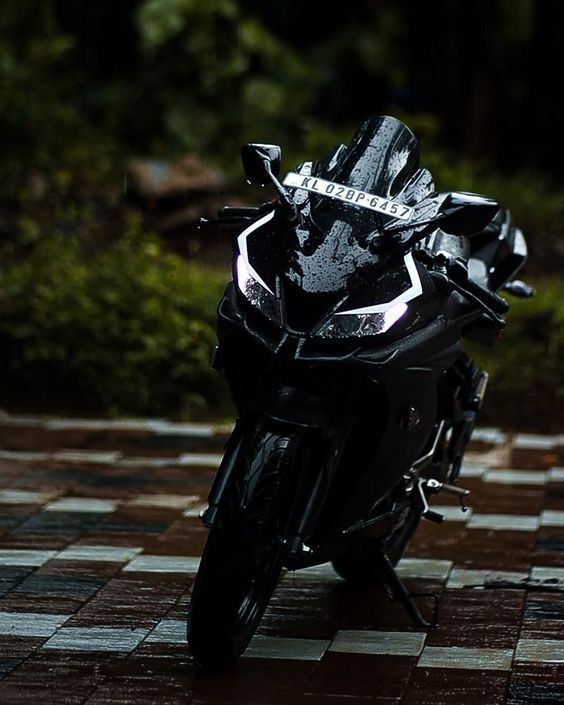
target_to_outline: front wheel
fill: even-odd
[[[285,498],[286,481],[295,459],[296,439],[263,426],[248,432],[238,450],[239,457],[220,505],[215,523],[210,531],[193,588],[188,626],[188,644],[195,659],[200,666],[207,669],[216,669],[225,665],[243,652],[256,630],[279,579],[283,561],[283,539],[288,513]]]

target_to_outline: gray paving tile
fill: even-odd
[[[319,661],[327,650],[329,646],[329,641],[324,640],[261,636],[260,635],[253,638],[243,655],[244,658],[257,658],[290,660],[311,661]]]
[[[31,637],[51,637],[72,615],[43,614],[35,613],[5,612],[0,612],[0,635]]]
[[[138,495],[129,499],[124,502],[124,506],[145,507],[155,507],[175,509],[186,509],[190,507],[201,499],[198,495],[159,494],[151,495],[147,494],[143,495]]]
[[[507,441],[507,434],[495,428],[483,427],[475,428],[472,434],[472,440],[486,443],[490,443],[494,445],[501,445]]]
[[[546,639],[520,639],[517,644],[515,656],[515,661],[541,663],[564,663],[564,640]]]
[[[550,579],[560,580],[564,581],[564,567],[544,566],[534,566],[531,570],[531,578],[539,580],[552,580]]]
[[[540,518],[540,522],[541,526],[564,526],[564,511],[556,510],[542,510]]]
[[[284,575],[284,579],[295,581],[307,581],[311,580],[332,581],[340,581],[342,580],[333,569],[332,564],[328,562],[323,564],[307,568],[300,569],[295,571],[289,571]]]
[[[425,646],[416,666],[426,668],[484,670],[497,670],[508,671],[511,667],[513,656],[513,649],[507,649],[452,647],[435,647]]]
[[[85,545],[73,545],[65,549],[56,555],[56,560],[89,561],[126,562],[134,558],[143,551],[143,547],[129,547],[98,545]]]
[[[489,469],[487,465],[482,463],[474,463],[469,461],[465,461],[462,466],[461,473],[461,481],[463,482],[465,478],[481,478]]]
[[[145,639],[145,643],[187,644],[187,620],[165,619],[158,623]]]
[[[5,488],[7,489],[0,490],[0,504],[8,504],[12,505],[27,504],[44,504],[53,498],[58,493],[50,492],[24,490]]]
[[[471,528],[497,530],[524,531],[536,531],[540,524],[540,517],[529,515],[482,514],[475,513],[468,522],[466,527]]]
[[[515,435],[513,439],[513,449],[536,450],[552,450],[558,445],[558,436],[550,436],[520,433]]]
[[[115,463],[116,467],[135,468],[137,467],[158,468],[170,466],[176,464],[176,457],[163,457],[165,458],[153,457],[131,456],[129,457],[124,457]]]
[[[179,455],[175,463],[182,466],[187,466],[210,467],[216,469],[218,468],[224,455],[215,453],[184,453]]]
[[[182,573],[195,573],[199,567],[200,557],[175,556],[161,555],[140,555],[125,566],[122,570],[126,572],[149,572]]]
[[[191,437],[196,438],[209,438],[214,436],[217,431],[217,427],[213,425],[194,423],[173,423],[165,421],[156,421],[151,424],[151,430],[158,435],[165,435],[170,436],[174,435]]]
[[[201,513],[207,508],[208,504],[205,502],[198,502],[192,506],[187,509],[183,511],[182,515],[183,517],[196,518],[200,517]]]
[[[65,497],[56,500],[47,505],[43,511],[58,512],[100,513],[109,513],[114,512],[118,504],[117,500],[91,498],[77,497]]]
[[[88,652],[110,652],[129,653],[136,648],[149,632],[147,628],[85,627],[63,627],[56,633],[43,645],[41,649]]]
[[[38,451],[16,451],[0,450],[0,460],[15,461],[44,462],[50,459],[51,455],[49,453]]]
[[[339,630],[332,643],[329,650],[338,652],[363,654],[382,655],[417,656],[421,653],[426,637],[425,633],[411,632],[358,631],[354,630]]]
[[[546,484],[547,480],[547,473],[542,471],[512,470],[488,470],[482,480],[487,483],[492,483],[514,485],[528,485],[541,486]]]
[[[405,558],[400,560],[397,567],[397,571],[400,576],[404,578],[424,578],[442,580],[446,579],[452,567],[452,561],[448,560]]]
[[[58,551],[23,549],[0,549],[0,565],[17,566],[26,566],[39,567],[55,556]]]
[[[511,580],[520,581],[528,578],[528,572],[506,571],[475,569],[453,568],[447,583],[447,588],[457,589],[471,587],[479,587],[484,586],[486,580],[489,576]]]
[[[556,482],[564,482],[564,467],[551,467],[548,472],[548,480]]]
[[[52,454],[51,459],[57,462],[84,463],[99,464],[113,464],[121,457],[121,453],[116,451],[109,451],[105,452],[86,450],[62,450]]]

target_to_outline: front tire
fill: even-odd
[[[239,457],[220,505],[217,517],[208,537],[192,593],[188,630],[188,644],[197,663],[208,671],[221,668],[240,655],[245,649],[257,628],[279,579],[283,561],[283,541],[287,512],[284,494],[287,479],[295,457],[296,439],[268,428],[264,425],[247,433],[238,451]]]

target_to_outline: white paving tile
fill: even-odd
[[[320,660],[329,646],[329,641],[323,640],[274,637],[262,636],[258,635],[253,638],[243,655],[244,658],[257,658],[274,659],[316,661]]]
[[[564,567],[542,566],[534,566],[531,570],[531,577],[534,579],[546,581],[549,580],[553,580],[564,581]]]
[[[447,588],[483,587],[488,577],[493,576],[509,580],[514,580],[516,581],[528,579],[528,572],[506,571],[497,571],[491,570],[454,568],[449,577],[447,584]]]
[[[122,628],[100,627],[63,627],[57,632],[43,645],[42,649],[89,652],[115,652],[128,653],[134,650],[145,637],[150,630],[145,628]]]
[[[409,558],[405,558],[400,560],[397,567],[397,571],[401,578],[424,578],[442,580],[446,579],[452,567],[452,561],[446,560]]]
[[[99,464],[113,464],[121,457],[121,453],[117,451],[108,451],[104,452],[87,450],[61,450],[52,454],[51,459],[57,462],[84,463]]]
[[[58,551],[23,549],[0,549],[0,565],[17,566],[24,566],[37,567],[41,566],[49,560],[56,556]]]
[[[79,419],[59,418],[57,419],[43,419],[43,426],[49,430],[88,430],[97,431],[112,430],[135,431],[144,431],[151,430],[151,425],[154,421],[143,419],[125,419],[121,420],[91,419]]]
[[[557,445],[558,441],[556,436],[548,436],[532,434],[526,434],[522,433],[514,436],[513,441],[513,449],[538,450],[553,450]]]
[[[461,470],[461,476],[462,482],[466,478],[481,478],[487,471],[489,469],[487,465],[483,463],[476,463],[468,461],[464,461]]]
[[[197,571],[201,557],[176,556],[160,555],[140,555],[125,566],[122,570],[128,572],[151,572],[194,573]]]
[[[32,461],[43,462],[49,460],[52,455],[48,453],[39,451],[18,451],[0,450],[0,460],[15,461]]]
[[[418,656],[422,651],[425,640],[425,633],[413,632],[395,632],[373,631],[339,630],[330,646],[330,651],[349,653],[380,655]]]
[[[540,522],[541,526],[564,526],[564,511],[558,510],[543,510],[541,513]]]
[[[547,473],[543,471],[511,470],[488,470],[484,476],[483,481],[489,483],[505,484],[510,485],[530,485],[541,486],[547,483]]]
[[[466,523],[473,513],[472,508],[467,508],[467,512],[463,512],[460,506],[432,504],[431,509],[443,515],[445,521],[450,522],[457,522]]]
[[[207,508],[208,504],[203,502],[199,502],[184,510],[182,514],[183,517],[194,518],[199,518],[202,512]]]
[[[117,500],[76,497],[63,497],[47,505],[43,511],[60,512],[72,512],[95,513],[110,513],[115,511],[117,504]]]
[[[564,640],[534,639],[520,639],[517,644],[515,656],[516,661],[544,663],[564,663]]]
[[[156,626],[149,634],[145,640],[145,643],[187,644],[187,624],[186,620],[164,619],[156,625]]]
[[[42,504],[48,501],[54,497],[56,493],[24,490],[5,488],[7,489],[0,490],[0,504]]]
[[[435,647],[425,646],[417,664],[418,667],[447,669],[451,668],[477,670],[510,670],[513,657],[513,649],[507,649],[450,647]]]
[[[548,480],[558,482],[564,482],[564,467],[551,467],[548,472]]]
[[[506,442],[507,436],[505,433],[495,428],[482,427],[474,429],[472,436],[472,440],[495,445],[501,445]]]
[[[528,531],[536,531],[540,524],[540,517],[529,515],[481,514],[474,513],[467,524],[468,528],[486,529],[495,530]]]
[[[195,423],[175,423],[164,421],[153,421],[150,426],[152,431],[158,435],[177,436],[184,436],[196,438],[209,438],[215,435],[217,429],[214,425]]]
[[[208,453],[185,453],[178,456],[176,463],[177,465],[186,466],[192,466],[218,468],[223,456],[222,454]]]
[[[155,495],[139,495],[129,499],[124,502],[124,506],[145,507],[154,507],[176,509],[185,509],[191,506],[200,499],[198,495],[153,494]]]
[[[308,581],[313,580],[330,581],[341,580],[341,578],[337,575],[330,562],[328,562],[323,564],[301,569],[294,571],[289,571],[284,575],[285,579],[297,581],[302,580]]]
[[[37,637],[50,637],[73,615],[59,615],[34,613],[0,612],[0,634],[12,636]]]
[[[177,461],[177,457],[153,457],[132,456],[128,457],[123,457],[114,464],[118,467],[128,467],[132,468],[137,467],[157,468],[175,465]]]
[[[127,562],[134,558],[142,552],[142,547],[127,547],[100,545],[74,545],[67,548],[56,555],[56,560],[91,561],[122,562]]]

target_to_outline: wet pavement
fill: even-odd
[[[177,704],[287,703],[341,705],[401,704],[562,705],[564,701],[564,436],[507,435],[486,429],[476,434],[460,484],[472,490],[469,512],[462,514],[454,500],[437,496],[432,507],[447,517],[442,526],[423,522],[399,570],[423,614],[431,621],[437,615],[438,627],[427,630],[414,627],[401,608],[377,588],[351,589],[327,565],[285,575],[253,642],[241,661],[226,673],[209,678],[197,674],[187,651],[185,636],[190,591],[206,534],[198,518],[227,436],[228,429],[155,420],[124,422],[4,417],[0,427],[0,703]]]

